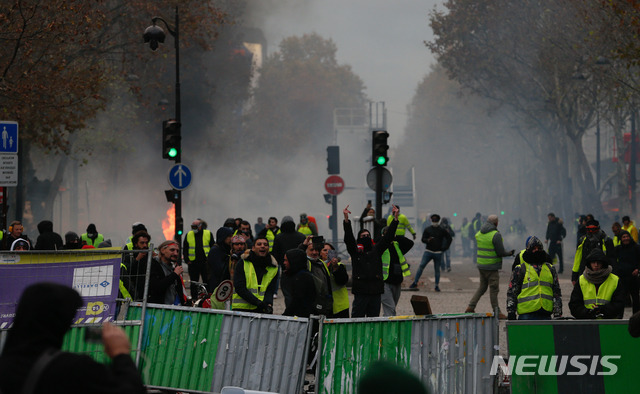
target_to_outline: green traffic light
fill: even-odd
[[[376,160],[377,164],[380,165],[384,165],[386,162],[386,158],[383,156],[378,156]]]
[[[454,212],[453,215],[455,217],[457,217],[457,213]]]
[[[506,213],[503,211],[501,211],[500,214],[503,215]]]
[[[182,230],[178,230],[177,234],[180,235],[184,234],[183,233],[183,231]]]
[[[178,152],[176,148],[170,148],[167,154],[170,158],[175,158],[177,156]]]

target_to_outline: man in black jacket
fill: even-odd
[[[288,316],[308,317],[315,311],[316,289],[314,279],[312,274],[308,269],[308,263],[306,254],[303,250],[295,248],[290,250],[285,253],[284,263],[285,269],[284,274],[291,279],[287,281],[288,291],[291,295],[291,303],[287,305],[283,315]]]
[[[631,295],[633,313],[640,311],[640,300],[638,279],[640,268],[640,246],[636,244],[629,232],[622,230],[620,232],[620,244],[615,249],[615,255],[616,261],[613,268],[613,273],[617,275],[624,288],[626,293],[625,298],[625,302]]]
[[[548,245],[548,252],[552,260],[557,254],[558,258],[559,268],[558,273],[562,274],[564,269],[562,241],[566,236],[566,229],[564,228],[562,220],[556,217],[554,213],[548,213],[548,225],[547,227],[545,241]]]
[[[52,221],[46,220],[42,220],[37,226],[39,233],[35,246],[35,250],[63,250],[63,242],[61,236],[57,233],[53,231],[53,225]]]
[[[105,353],[112,361],[107,365],[99,363],[88,356],[60,351],[64,336],[70,328],[77,311],[83,304],[81,296],[72,288],[55,283],[39,283],[27,287],[23,293],[17,306],[15,320],[9,332],[0,360],[0,391],[4,393],[19,393],[28,391],[27,385],[32,384],[32,393],[146,393],[139,373],[130,355],[131,347],[128,337],[122,329],[107,322],[102,329],[102,339]],[[35,378],[31,374],[33,367],[48,351],[53,354],[53,358],[41,371],[39,377]],[[43,301],[47,303],[47,307],[42,308]]]
[[[158,248],[159,254],[152,259],[150,271],[148,302],[153,303],[175,305],[185,305],[187,302],[186,292],[182,280],[183,267],[179,262],[179,246],[176,241],[170,240],[160,244]]]
[[[443,254],[449,247],[452,241],[452,237],[446,230],[439,226],[440,216],[437,214],[433,214],[430,218],[432,223],[431,226],[426,227],[422,236],[422,242],[426,244],[426,249],[424,253],[419,267],[413,282],[410,286],[410,289],[416,289],[418,285],[418,282],[426,265],[432,260],[434,261],[435,279],[435,291],[439,292],[440,269],[442,262]]]
[[[381,295],[384,291],[384,285],[381,255],[391,244],[398,225],[398,209],[394,204],[392,210],[393,219],[385,235],[374,246],[370,233],[364,229],[359,231],[357,241],[354,237],[349,216],[350,212],[348,206],[343,210],[344,218],[344,239],[348,252],[351,257],[353,270],[352,279],[352,291],[354,298],[352,309],[352,317],[376,317],[380,316],[381,300]]]

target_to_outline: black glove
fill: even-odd
[[[273,312],[273,308],[269,305],[263,301],[258,304],[258,311],[262,313],[268,314],[272,314]]]
[[[594,308],[589,311],[588,315],[590,319],[595,319],[599,317],[597,316],[601,314],[600,308]]]
[[[508,320],[516,320],[517,318],[517,317],[516,313],[512,312],[508,313]]]

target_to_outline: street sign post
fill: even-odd
[[[326,179],[325,184],[325,188],[328,193],[332,195],[339,195],[344,189],[344,180],[340,176],[336,175],[331,175]]]
[[[0,154],[0,187],[14,187],[18,185],[18,156],[15,154]]]
[[[169,171],[168,178],[169,184],[173,189],[178,190],[185,190],[190,184],[192,180],[192,173],[187,165],[180,163],[176,163]]]
[[[18,154],[18,122],[12,121],[0,121],[0,153],[11,154]]]

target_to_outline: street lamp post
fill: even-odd
[[[144,36],[144,41],[149,43],[151,49],[154,51],[158,48],[158,43],[164,43],[165,35],[161,27],[155,25],[159,21],[163,22],[168,31],[174,38],[176,56],[175,67],[175,119],[181,126],[181,111],[180,88],[180,66],[179,43],[179,16],[178,5],[175,8],[175,16],[174,29],[162,18],[157,16],[152,18],[152,25],[145,29]],[[181,191],[176,189],[174,202],[175,206],[175,220],[174,224],[175,232],[174,239],[180,246],[182,243],[182,214]],[[178,149],[177,154],[173,159],[177,163],[181,163],[181,149]]]

